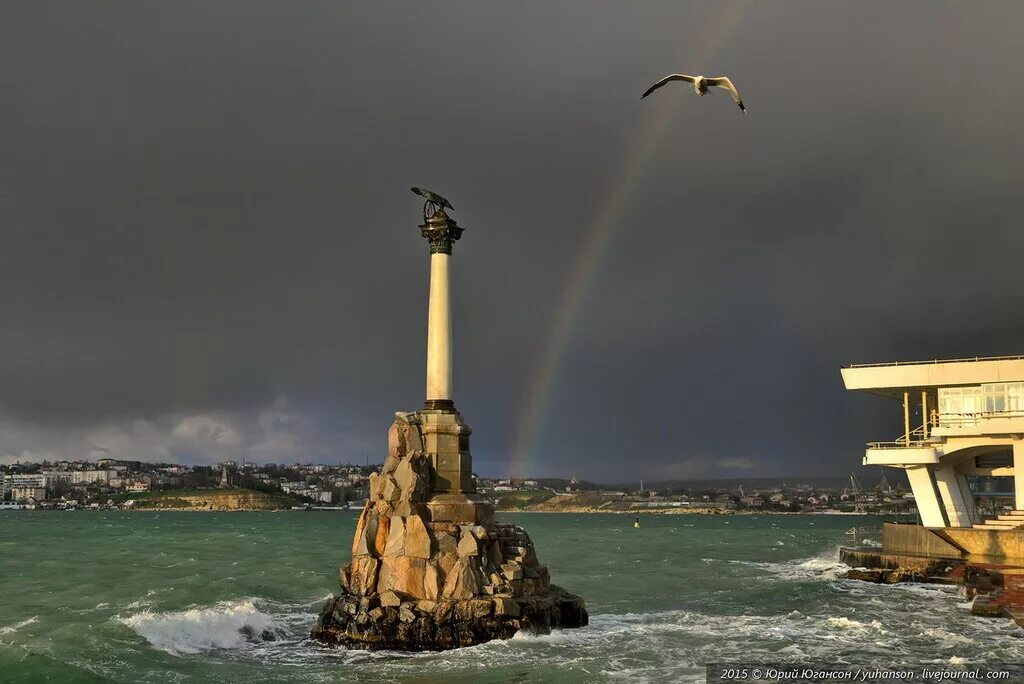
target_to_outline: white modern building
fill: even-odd
[[[50,470],[43,473],[51,484],[55,482],[64,482],[73,485],[107,484],[112,476],[116,477],[116,471],[102,470]]]
[[[863,464],[900,468],[906,472],[924,527],[979,527],[1010,530],[1024,523],[1024,356],[851,365],[841,370],[845,388],[895,399],[901,403],[903,432],[893,439],[867,443]],[[969,480],[972,476],[1005,477],[1014,494],[1014,512],[982,523],[977,513]]]
[[[18,488],[40,488],[45,489],[48,485],[48,480],[45,474],[39,473],[34,474],[8,474],[5,479],[5,487],[9,489]]]

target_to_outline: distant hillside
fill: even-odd
[[[496,507],[500,510],[510,511],[521,510],[526,510],[531,506],[538,504],[552,498],[553,494],[550,490],[523,490],[504,493],[504,494],[498,501]]]
[[[659,502],[639,499],[611,492],[587,491],[568,493],[554,493],[549,490],[526,490],[508,493],[499,499],[496,507],[498,511],[511,512],[527,511],[532,512],[571,512],[642,513],[673,513],[696,512],[735,513],[731,509],[727,510],[713,504],[707,503],[690,506],[675,506],[670,502]]]
[[[118,495],[115,500],[118,504],[129,500],[134,501],[132,508],[142,510],[202,510],[225,511],[286,510],[297,504],[295,499],[282,494],[274,494],[246,489],[237,488],[233,489],[200,489],[134,493]]]

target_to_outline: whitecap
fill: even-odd
[[[886,633],[880,621],[876,620],[866,623],[855,620],[843,616],[841,617],[831,617],[827,619],[827,624],[831,627],[838,629],[869,630],[874,630],[882,633]]]
[[[953,633],[941,628],[928,628],[923,630],[922,635],[934,638],[945,645],[954,645],[973,644],[974,640],[964,635]]]
[[[255,641],[274,640],[283,634],[283,628],[274,617],[258,608],[255,598],[235,601],[221,601],[210,607],[198,607],[185,610],[155,613],[147,610],[124,617],[118,616],[117,620],[129,627],[155,647],[173,655],[192,654],[218,649],[237,649]]]
[[[38,622],[38,616],[35,616],[9,626],[0,627],[0,634],[10,634],[22,628]]]

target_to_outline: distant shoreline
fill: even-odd
[[[786,516],[790,515],[805,516],[818,516],[822,515],[837,516],[865,516],[872,515],[879,516],[884,514],[878,513],[861,513],[837,511],[832,512],[820,511],[781,511],[741,509],[743,510],[725,509],[687,508],[672,508],[670,509],[636,510],[598,510],[594,509],[580,510],[569,509],[549,510],[505,509],[497,509],[496,512],[503,513],[560,513],[632,515],[678,515],[685,514],[708,515],[775,515]]]
[[[570,509],[550,510],[496,509],[495,513],[512,514],[602,514],[631,516],[652,515],[687,515],[736,516],[757,515],[790,516],[882,516],[886,514],[869,512],[868,513],[812,511],[796,511],[687,509],[623,510],[576,510]],[[103,508],[98,509],[78,508],[69,510],[61,509],[3,509],[13,511],[66,513],[78,511],[87,512],[149,513],[172,512],[221,513],[247,512],[284,513],[334,512],[358,514],[362,509],[334,509],[257,508],[222,508],[184,507],[176,508],[140,507],[136,508],[113,509]]]

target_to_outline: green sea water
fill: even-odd
[[[1012,622],[973,617],[957,588],[928,585],[879,586],[839,579],[838,548],[851,525],[879,525],[878,519],[843,516],[752,516],[648,515],[637,530],[630,515],[524,514],[502,516],[526,527],[555,582],[586,598],[591,616],[590,627],[502,641],[450,652],[417,654],[349,652],[325,649],[305,639],[325,599],[336,589],[337,566],[348,559],[356,514],[346,512],[160,513],[10,511],[0,513],[0,682],[503,682],[704,681],[704,663],[729,661],[845,663],[888,666],[908,661],[963,667],[975,664],[1024,661],[1024,640]]]

